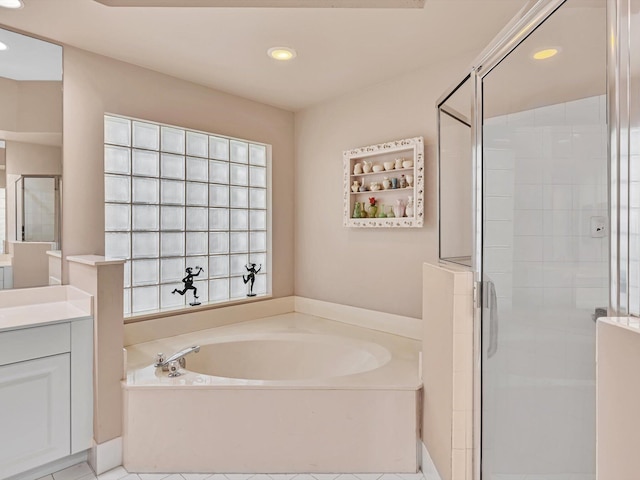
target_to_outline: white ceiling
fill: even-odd
[[[110,7],[92,0],[24,0],[25,6],[19,10],[0,9],[0,24],[145,67],[203,85],[294,111],[394,77],[460,54],[479,53],[527,1],[523,0],[427,0],[423,9],[263,8],[130,8]],[[288,64],[267,58],[266,50],[273,46],[289,46],[297,49],[298,57]]]
[[[28,36],[5,30],[0,30],[0,41],[7,46],[7,50],[0,51],[0,76],[20,81],[37,80],[58,81],[62,80],[62,48],[57,45],[40,41]]]

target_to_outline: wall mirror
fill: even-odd
[[[0,289],[33,287],[60,283],[60,229],[62,162],[62,47],[57,45],[4,29],[0,29],[0,143]]]

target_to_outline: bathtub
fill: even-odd
[[[192,472],[197,473],[341,473],[417,472],[417,448],[421,386],[418,367],[419,341],[297,313],[292,313],[192,333],[127,347],[127,376],[124,382],[123,465],[129,472],[146,473]],[[152,366],[156,352],[168,355],[191,345],[201,345],[200,353],[187,355],[183,375],[172,378]]]

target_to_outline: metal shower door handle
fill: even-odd
[[[494,356],[498,348],[498,336],[499,322],[497,308],[498,308],[496,291],[494,283],[488,279],[483,282],[483,306],[488,313],[489,321],[489,342],[487,352],[487,358]]]

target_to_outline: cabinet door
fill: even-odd
[[[6,478],[70,454],[70,357],[68,353],[7,365],[0,368],[0,446],[0,478]]]

